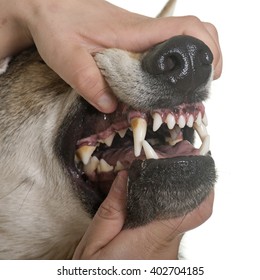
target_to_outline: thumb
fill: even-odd
[[[53,69],[56,72],[73,88],[85,99],[91,104],[99,110],[105,113],[109,113],[113,112],[116,108],[117,103],[116,98],[112,93],[110,88],[109,88],[96,64],[95,60],[89,52],[86,47],[76,45],[68,44],[62,47],[62,52],[58,53],[55,60],[49,62],[49,64]]]
[[[98,210],[94,217],[92,222],[86,232],[76,250],[73,258],[77,259],[81,258],[85,259],[89,259],[110,242],[121,231],[124,224],[125,218],[126,197],[127,177],[127,171],[122,171],[118,173],[118,174],[112,185],[111,189],[107,197],[101,205]]]

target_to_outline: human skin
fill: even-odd
[[[143,52],[156,44],[176,35],[188,35],[196,37],[205,42],[209,47],[213,54],[214,79],[220,78],[222,68],[222,58],[217,31],[214,25],[202,21],[196,17],[192,16],[160,18],[156,19],[129,12],[102,0],[11,0],[0,0],[0,59],[13,55],[35,44],[44,61],[64,80],[90,103],[101,111],[108,113],[112,112],[116,109],[117,101],[102,76],[93,58],[94,53],[105,48],[120,48],[135,52]],[[126,187],[127,172],[120,172],[115,180],[108,196],[102,204],[74,254],[74,258],[95,259],[176,259],[182,234],[188,230],[198,226],[210,217],[212,212],[214,192],[195,210],[183,217],[164,221],[155,221],[141,228],[123,230],[125,215]]]
[[[75,89],[89,102],[99,110],[108,113],[116,109],[117,102],[103,78],[93,58],[94,53],[105,48],[120,48],[135,52],[141,52],[173,36],[182,34],[196,37],[207,43],[213,54],[214,79],[220,76],[222,68],[222,57],[216,28],[211,24],[200,21],[197,17],[191,16],[159,18],[152,18],[129,12],[102,0],[64,0],[60,1],[52,0],[0,0],[0,58],[14,54],[34,44],[45,62],[67,82],[71,87]]]
[[[214,190],[196,209],[182,217],[174,219],[155,221],[141,227],[133,229],[126,229],[122,230],[124,224],[127,192],[127,172],[123,171],[118,174],[107,197],[98,210],[92,222],[78,246],[74,255],[74,259],[166,259],[178,259],[178,254],[179,246],[183,233],[196,227],[203,223],[211,216],[212,212],[214,196]]]

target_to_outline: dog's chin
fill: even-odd
[[[182,104],[171,111],[164,109],[153,110],[152,112],[139,112],[121,103],[113,114],[104,114],[99,112],[80,97],[73,106],[60,128],[56,142],[55,149],[65,171],[71,180],[74,191],[90,214],[94,215],[96,211],[108,193],[113,181],[120,170],[128,170],[128,176],[127,219],[124,227],[134,227],[142,225],[156,219],[163,219],[182,216],[196,208],[208,195],[213,188],[216,178],[214,162],[208,150],[208,136],[205,130],[204,106],[200,103],[192,104]],[[192,143],[194,142],[194,127],[203,141],[200,148],[195,148]],[[174,118],[170,119],[170,113]],[[179,117],[184,115],[184,119]]]

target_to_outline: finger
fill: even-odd
[[[166,244],[174,239],[175,237],[199,226],[207,220],[212,215],[214,198],[214,190],[212,190],[208,196],[197,208],[181,217],[167,220],[156,221],[147,226],[151,228],[149,229],[150,239],[154,240],[154,242],[159,244],[163,243]]]
[[[214,70],[217,66],[217,71],[216,75],[220,75],[221,65],[219,62],[221,57],[221,53],[218,41],[218,38],[215,33],[211,34],[209,28],[206,28],[203,22],[200,21],[197,17],[191,16],[186,16],[182,17],[168,17],[164,18],[152,19],[147,18],[145,25],[143,21],[141,26],[140,24],[140,32],[136,32],[132,31],[133,36],[131,36],[131,40],[134,40],[135,42],[139,42],[139,45],[133,43],[135,50],[143,51],[153,46],[174,36],[181,35],[187,35],[195,37],[199,39],[205,43],[209,47],[212,52],[214,57],[213,62]],[[125,44],[127,42],[122,42]]]
[[[97,253],[101,249],[105,246],[121,231],[124,224],[125,216],[126,198],[127,176],[127,172],[123,171],[117,174],[117,176],[113,183],[110,191],[107,197],[104,201],[99,208],[82,240],[79,245],[75,253],[74,258],[89,258]]]
[[[218,79],[221,76],[223,64],[223,61],[221,49],[219,43],[219,38],[217,30],[214,25],[213,25],[210,23],[204,22],[204,25],[207,30],[208,30],[209,34],[211,34],[213,39],[214,39],[218,48],[219,57],[215,59],[214,75],[214,79]]]
[[[68,44],[62,48],[62,52],[57,54],[57,57],[55,58],[55,62],[49,62],[51,67],[73,88],[81,95],[91,104],[99,110],[106,113],[112,113],[116,108],[117,102],[115,97],[112,93],[104,79],[94,60],[92,56],[84,46],[77,46],[72,44]]]

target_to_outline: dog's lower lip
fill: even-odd
[[[199,151],[192,146],[189,142],[185,143],[184,138],[192,142],[194,128],[188,127],[189,116],[192,115],[189,110],[194,110],[194,121],[198,126],[202,125],[205,127],[206,120],[204,107],[201,103],[188,105],[180,105],[175,111],[165,110],[156,110],[162,121],[160,128],[154,129],[154,123],[153,114],[149,113],[149,117],[145,114],[140,112],[136,112],[132,110],[130,116],[129,115],[125,105],[121,106],[121,111],[117,111],[112,115],[105,116],[91,107],[82,99],[81,104],[75,112],[75,116],[71,119],[70,126],[64,128],[57,144],[57,151],[60,151],[61,159],[64,165],[69,173],[74,185],[82,192],[87,192],[96,197],[95,201],[102,201],[118,171],[129,168],[135,159],[147,160],[150,156],[145,154],[144,149],[142,149],[140,156],[136,158],[133,147],[133,134],[129,125],[132,118],[138,117],[142,117],[147,120],[148,127],[145,139],[152,148],[152,155],[154,151],[158,156],[159,160],[167,157],[190,156],[198,155]],[[112,150],[116,139],[132,141],[131,155],[127,159],[133,158],[126,164],[119,159],[111,163],[111,155],[109,153],[103,153],[94,147],[99,140],[97,135],[102,137],[99,149],[106,147],[107,151]],[[75,155],[77,148],[84,146],[90,146],[87,144],[94,144],[93,149],[90,153],[89,160],[93,161],[94,167],[90,167],[92,176],[88,176],[84,170],[84,166],[80,157]],[[171,128],[172,124],[168,117],[170,111],[175,118],[176,124]],[[105,139],[115,133],[111,146],[106,144]],[[92,139],[91,135],[95,135],[96,139],[91,143],[86,142],[86,140]],[[179,120],[179,116],[185,116],[185,125]],[[114,115],[120,126],[114,126],[113,119]],[[102,158],[105,162],[102,167],[98,166]],[[167,147],[172,149],[172,153],[168,152]],[[111,127],[115,127],[116,131],[111,131]],[[125,142],[124,148],[130,146]],[[122,115],[126,116],[122,123]],[[86,131],[89,131],[89,136],[86,136]],[[206,133],[203,129],[199,133]],[[122,141],[118,145],[122,147]],[[75,165],[75,159],[79,163]],[[164,136],[167,131],[168,137]],[[109,129],[110,135],[106,133]],[[161,139],[164,142],[160,143]]]
[[[187,105],[182,105],[173,112],[169,114],[169,110],[158,110],[152,113],[150,118],[144,113],[133,111],[128,112],[127,117],[122,119],[119,118],[120,122],[110,124],[105,130],[84,138],[77,141],[76,164],[81,163],[81,168],[78,168],[80,174],[84,174],[85,179],[97,185],[104,185],[99,189],[106,190],[110,189],[106,186],[111,185],[118,171],[125,169],[128,170],[135,159],[147,160],[148,159],[162,159],[183,156],[195,156],[201,154],[206,155],[209,149],[208,136],[205,125],[207,121],[203,105],[195,105],[192,108],[200,108],[194,113],[186,112],[187,116],[179,112],[186,109]],[[198,133],[203,143],[200,149],[196,149],[187,141],[183,141],[182,129],[185,125],[194,128]],[[157,139],[151,137],[151,132],[155,135],[165,134],[165,130],[169,136],[164,138],[165,143],[156,143]],[[136,153],[136,148],[135,143],[137,140],[141,142],[141,147],[140,151]],[[115,148],[113,143],[120,139],[128,138],[119,144]],[[158,126],[158,117],[159,113],[161,120],[160,128]],[[154,114],[157,114],[157,123],[155,124]],[[174,118],[174,114],[179,114],[179,118]],[[134,143],[128,143],[132,138],[134,138]],[[147,131],[148,124],[150,132]],[[148,139],[144,138],[148,135]]]

